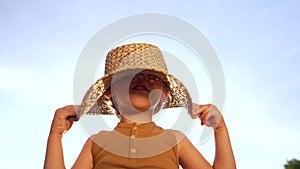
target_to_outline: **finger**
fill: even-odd
[[[192,107],[193,105],[192,110],[193,114],[191,115],[194,117],[199,117],[199,116],[202,112],[203,107],[202,109],[202,107],[204,106],[200,105],[193,103]]]
[[[197,108],[196,106],[194,110],[197,111],[198,114],[200,114],[205,110],[210,108],[211,106],[211,104],[208,104],[204,105],[198,105]]]
[[[199,118],[202,120],[200,121],[205,121],[206,119],[205,118],[210,112],[211,111],[211,107],[207,107],[203,110],[202,111],[202,112],[199,116]]]
[[[201,125],[204,125],[207,121],[208,119],[211,115],[212,105],[210,104],[206,104],[208,105],[204,105],[201,107],[202,111],[202,112],[199,117],[201,120]]]
[[[80,105],[72,105],[72,108],[71,106],[67,108],[69,108],[69,111],[75,112],[75,114],[70,116],[67,116],[66,120],[67,118],[67,120],[78,121],[79,120],[78,116],[80,109]]]
[[[202,112],[207,109],[211,109],[212,105],[210,104],[207,104],[203,105],[199,105],[198,111]]]
[[[74,121],[78,121],[77,112],[80,108],[80,106],[76,105],[68,105],[70,106],[65,106],[63,109],[63,111],[66,111],[68,116],[66,117],[66,121],[64,133],[66,133],[72,126],[74,122]]]
[[[209,112],[210,111],[204,111],[206,112],[200,115],[202,116],[198,117],[201,119],[201,125],[204,125],[206,122],[208,118]]]
[[[63,107],[57,110],[57,112],[55,113],[59,114],[57,115],[65,119],[67,119],[67,117],[72,116],[76,116],[75,106],[73,105],[70,105]]]
[[[64,132],[65,133],[71,128],[75,120],[71,119],[67,120],[65,125]]]
[[[75,116],[68,116],[66,119],[70,121],[78,121],[79,120],[77,116],[78,115],[73,115]]]
[[[72,111],[76,112],[80,107],[79,105],[68,105],[63,107],[60,109],[69,110],[67,111]]]

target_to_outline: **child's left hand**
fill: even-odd
[[[204,124],[209,127],[217,128],[218,125],[222,118],[222,116],[220,112],[217,107],[211,104],[202,105],[194,104],[193,105],[193,118],[199,117],[201,121],[201,125],[205,125]]]

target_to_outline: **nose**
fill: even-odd
[[[142,80],[143,81],[148,80],[147,76],[143,73],[138,73],[140,74],[135,75],[133,79],[134,80]]]
[[[134,80],[149,81],[147,82],[154,83],[160,81],[160,78],[150,74],[142,73],[140,73],[136,75],[135,76],[133,79]]]

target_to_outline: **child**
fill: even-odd
[[[161,52],[156,46],[142,43],[138,43],[120,46],[114,49],[109,52],[106,59],[105,70],[105,75],[89,88],[80,107],[71,105],[58,109],[55,113],[48,140],[44,169],[56,169],[65,168],[64,163],[62,145],[61,140],[64,132],[70,129],[76,117],[80,118],[84,114],[115,114],[121,119],[113,131],[102,131],[90,137],[86,142],[78,158],[75,162],[72,168],[77,169],[89,168],[100,169],[142,168],[151,169],[157,168],[166,169],[179,168],[179,164],[182,168],[199,169],[206,169],[210,168],[219,169],[236,169],[234,157],[228,133],[225,122],[218,109],[213,105],[199,105],[193,104],[189,92],[181,82],[167,72],[167,68]],[[170,108],[173,107],[185,107],[190,115],[194,118],[199,117],[202,125],[206,125],[214,128],[216,152],[213,164],[211,166],[201,154],[181,132],[173,130],[165,130],[155,124],[152,120],[152,115],[159,112],[160,108]]]

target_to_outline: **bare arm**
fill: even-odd
[[[65,169],[65,166],[63,158],[62,141],[61,142],[62,136],[63,135],[55,134],[49,134],[47,145],[46,155],[44,165],[44,169],[49,169],[54,168],[61,169]]]
[[[72,105],[69,106],[66,106],[57,110],[55,113],[52,123],[50,133],[48,139],[46,153],[44,164],[44,169],[65,169],[64,159],[63,154],[62,141],[63,133],[70,129],[75,119],[73,118],[68,118],[76,115],[75,107]]]
[[[93,141],[90,137],[86,142],[82,149],[82,150],[76,161],[73,166],[72,169],[92,169],[93,167],[93,159],[91,151],[92,147],[92,143]]]
[[[223,118],[222,119],[217,127],[214,132],[215,140],[215,145],[216,149],[214,162],[213,164],[213,168],[216,169],[235,169],[236,167],[234,156],[231,145],[229,136],[225,122]]]
[[[236,169],[236,165],[231,145],[229,136],[225,122],[218,109],[213,105],[195,105],[193,111],[195,117],[200,117],[202,125],[206,125],[214,128],[215,144],[216,149],[215,154],[215,158],[212,166],[207,162],[201,154],[190,142],[186,137],[178,146],[179,148],[179,158],[181,166],[185,169]]]
[[[183,169],[212,169],[212,167],[209,163],[201,154],[193,145],[189,140],[188,138],[184,138],[178,145],[179,158],[179,162]]]

